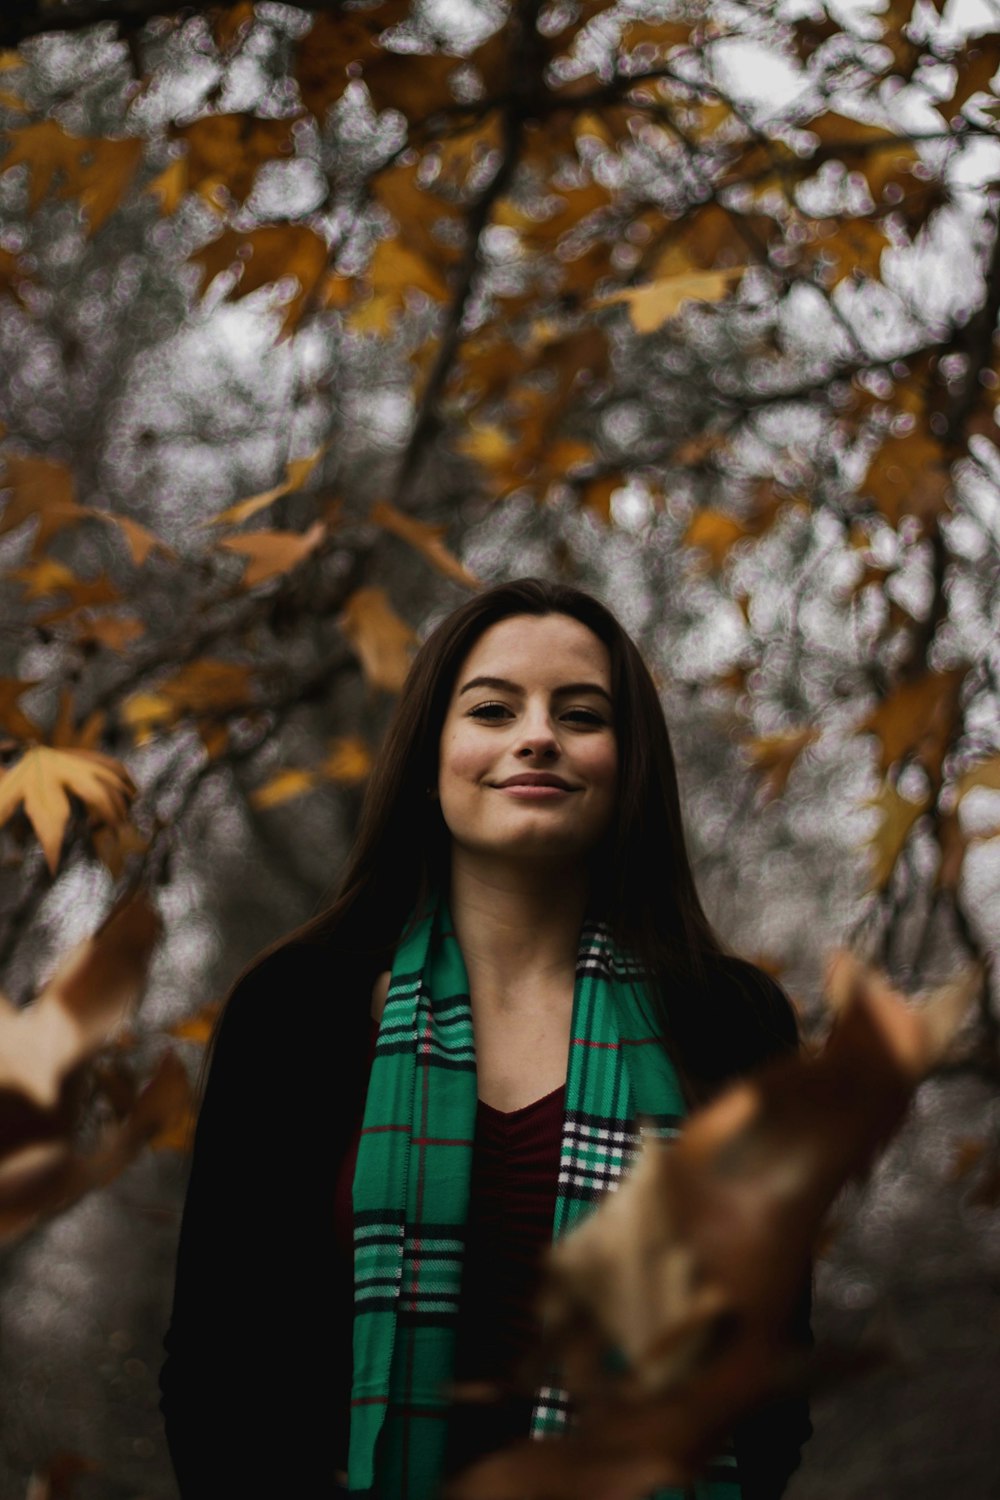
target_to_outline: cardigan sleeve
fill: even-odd
[[[348,1394],[339,1388],[351,1358],[338,1342],[351,1337],[350,1287],[333,1274],[333,1174],[353,1101],[350,1060],[356,1031],[367,1015],[353,997],[317,984],[317,958],[309,953],[277,950],[242,978],[228,1001],[218,1030],[195,1139],[178,1249],[174,1298],[160,1385],[166,1436],[182,1500],[212,1500],[241,1493],[312,1494],[331,1488],[342,1442]]]

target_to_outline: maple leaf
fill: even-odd
[[[32,825],[42,846],[50,872],[54,875],[58,866],[63,837],[71,812],[70,796],[74,796],[86,806],[96,820],[114,825],[126,819],[129,803],[136,793],[136,788],[128,772],[121,763],[110,756],[84,749],[59,749],[39,744],[29,749],[9,768],[0,774],[0,825],[7,823],[20,806]]]

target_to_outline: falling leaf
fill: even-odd
[[[227,524],[239,524],[284,495],[298,491],[312,473],[326,450],[327,444],[306,457],[287,461],[284,479],[272,488],[228,507],[202,524],[205,527]]]
[[[754,738],[746,742],[744,747],[756,769],[764,773],[763,777],[766,799],[770,800],[781,796],[785,791],[790,773],[804,749],[819,740],[819,730],[814,727],[808,727]]]
[[[243,577],[243,586],[249,588],[286,572],[297,566],[316,550],[325,537],[327,528],[323,521],[317,519],[304,534],[292,531],[264,531],[244,533],[221,540],[217,545],[233,552],[246,554],[249,562]]]
[[[654,332],[675,315],[686,301],[715,302],[726,296],[743,274],[744,266],[714,271],[697,271],[662,278],[649,284],[621,290],[592,300],[592,306],[599,307],[621,301],[627,302],[632,323],[636,332],[642,334]]]
[[[883,890],[891,879],[898,858],[915,823],[928,808],[930,799],[925,798],[915,802],[901,796],[894,785],[885,781],[876,797],[869,800],[870,805],[877,806],[881,814],[880,824],[871,844],[873,858],[872,883],[875,890]]]
[[[136,793],[136,787],[124,766],[112,757],[90,750],[64,750],[38,744],[29,749],[10,767],[0,774],[0,825],[6,824],[20,807],[33,826],[43,849],[50,872],[56,874],[64,834],[71,812],[70,795],[78,798],[98,821],[114,824],[124,821],[129,803]]]
[[[384,590],[377,587],[364,587],[355,591],[346,602],[341,617],[341,626],[359,659],[366,678],[372,686],[392,692],[400,691],[408,671],[417,636],[394,611]]]
[[[475,589],[481,587],[481,581],[448,550],[443,540],[447,527],[429,524],[406,514],[387,502],[380,501],[371,506],[370,519],[377,525],[408,543],[442,574],[465,587]]]
[[[95,933],[71,952],[32,1003],[18,1010],[0,996],[0,1090],[21,1094],[46,1109],[56,1105],[64,1079],[78,1066],[105,1046],[135,1006],[162,926],[157,913],[143,894],[117,906]]]
[[[673,1143],[647,1138],[623,1185],[548,1250],[541,1310],[545,1331],[538,1365],[556,1372],[578,1409],[570,1432],[543,1443],[524,1441],[475,1464],[448,1487],[452,1500],[578,1500],[581,1495],[637,1496],[666,1485],[691,1486],[741,1417],[782,1390],[797,1357],[787,1328],[827,1211],[843,1184],[865,1170],[899,1124],[918,1080],[946,1054],[982,982],[981,971],[969,970],[918,1007],[850,955],[838,954],[828,968],[839,1011],[822,1052],[776,1062],[691,1116]]]

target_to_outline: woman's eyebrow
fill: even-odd
[[[475,688],[483,688],[523,695],[524,691],[522,686],[508,679],[488,676],[480,676],[469,680],[460,690],[459,696]],[[612,702],[609,692],[600,685],[588,682],[579,682],[562,685],[554,690],[554,695],[591,694],[603,697],[611,706]]]

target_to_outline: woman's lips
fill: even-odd
[[[550,784],[519,784],[501,785],[495,788],[518,800],[537,801],[543,801],[564,798],[571,794],[575,788],[557,786]]]

